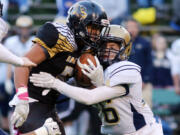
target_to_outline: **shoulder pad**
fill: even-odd
[[[76,50],[77,50],[77,45],[76,45],[74,36],[70,29],[66,25],[58,23],[54,23],[48,22],[41,27],[37,33],[36,37],[33,41],[33,42],[38,43],[47,51],[50,57],[51,58],[57,54],[57,53],[62,52],[72,52]]]
[[[51,48],[56,45],[58,38],[58,32],[56,28],[52,23],[48,22],[46,23],[42,26],[40,28],[37,33],[36,37],[38,38],[45,43],[45,45],[49,47],[50,48]]]
[[[127,61],[120,61],[122,62],[115,63],[107,68],[105,71],[105,81],[106,85],[113,86],[115,86],[119,84],[129,84],[136,83],[141,80],[141,76],[140,74],[141,70],[140,66],[137,65],[137,64]]]

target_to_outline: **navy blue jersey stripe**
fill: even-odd
[[[136,130],[138,130],[144,126],[146,125],[146,123],[143,115],[138,112],[137,111],[131,103],[130,102],[131,108],[132,113],[133,111],[133,123]]]
[[[112,73],[119,69],[123,67],[130,66],[135,67],[141,69],[141,67],[137,65],[138,66],[134,65],[125,65],[121,66],[112,71],[111,74],[114,74]]]
[[[125,69],[119,70],[116,72],[112,74],[111,74],[110,78],[113,78],[111,77],[118,73],[125,70],[135,70],[139,72],[141,72],[136,68],[127,68]]]

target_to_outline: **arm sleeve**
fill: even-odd
[[[13,54],[0,44],[0,62],[3,62],[11,64],[18,66],[23,65],[23,60],[19,57]]]
[[[89,105],[95,104],[106,100],[111,99],[118,97],[120,97],[124,95],[126,95],[127,91],[126,88],[121,86],[111,87],[104,86],[98,87],[94,89],[89,90],[89,89],[82,88],[69,85],[63,82],[56,79],[54,84],[54,88],[61,93],[79,102],[84,104]]]

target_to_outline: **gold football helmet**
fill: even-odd
[[[131,52],[132,44],[131,37],[128,31],[123,27],[119,25],[109,25],[109,27],[102,30],[101,36],[101,40],[102,42],[100,46],[99,45],[98,56],[100,60],[104,66],[108,66],[118,61],[127,60]],[[108,47],[108,43],[115,43],[117,47],[116,46],[116,50],[114,47]],[[114,57],[111,56],[114,55]]]

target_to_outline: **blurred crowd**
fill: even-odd
[[[150,38],[145,38],[141,33],[141,26],[154,24],[157,16],[164,17],[165,7],[166,0],[134,0],[138,10],[131,12],[131,0],[94,0],[103,6],[108,14],[110,20],[112,24],[120,24],[127,28],[132,37],[133,45],[132,53],[129,60],[141,66],[141,70],[143,82],[143,92],[144,100],[154,109],[153,100],[153,90],[161,89],[161,90],[174,92],[176,96],[180,96],[180,37],[169,43],[163,33],[157,31],[157,32],[150,35]],[[15,22],[15,29],[9,31],[9,35],[3,40],[4,46],[18,56],[22,56],[31,48],[34,31],[33,33],[34,22],[33,18],[28,14],[32,5],[37,5],[43,4],[43,0],[1,0],[4,6],[3,14],[4,14],[3,18],[8,21],[8,7],[13,4],[16,5],[19,11],[18,16]],[[59,116],[64,122],[67,135],[100,135],[100,121],[98,117],[98,112],[94,107],[80,104],[71,99],[61,95],[58,102],[57,108],[59,112]],[[11,113],[8,103],[15,92],[13,81],[13,71],[14,67],[10,65],[0,63],[0,106],[1,116],[0,127],[9,132],[9,117]],[[79,0],[56,0],[57,10],[56,18],[54,18],[54,21],[64,23],[66,18],[68,9]],[[173,31],[180,31],[180,19],[179,8],[180,0],[172,0],[170,4],[172,9],[172,16],[169,20],[169,26],[175,30]],[[165,135],[173,135],[175,130],[180,130],[178,127],[179,122],[174,120],[176,116],[170,114],[166,120],[163,116],[159,116],[162,120]],[[174,107],[169,107],[168,109],[173,112],[180,112],[178,107],[180,102]]]

